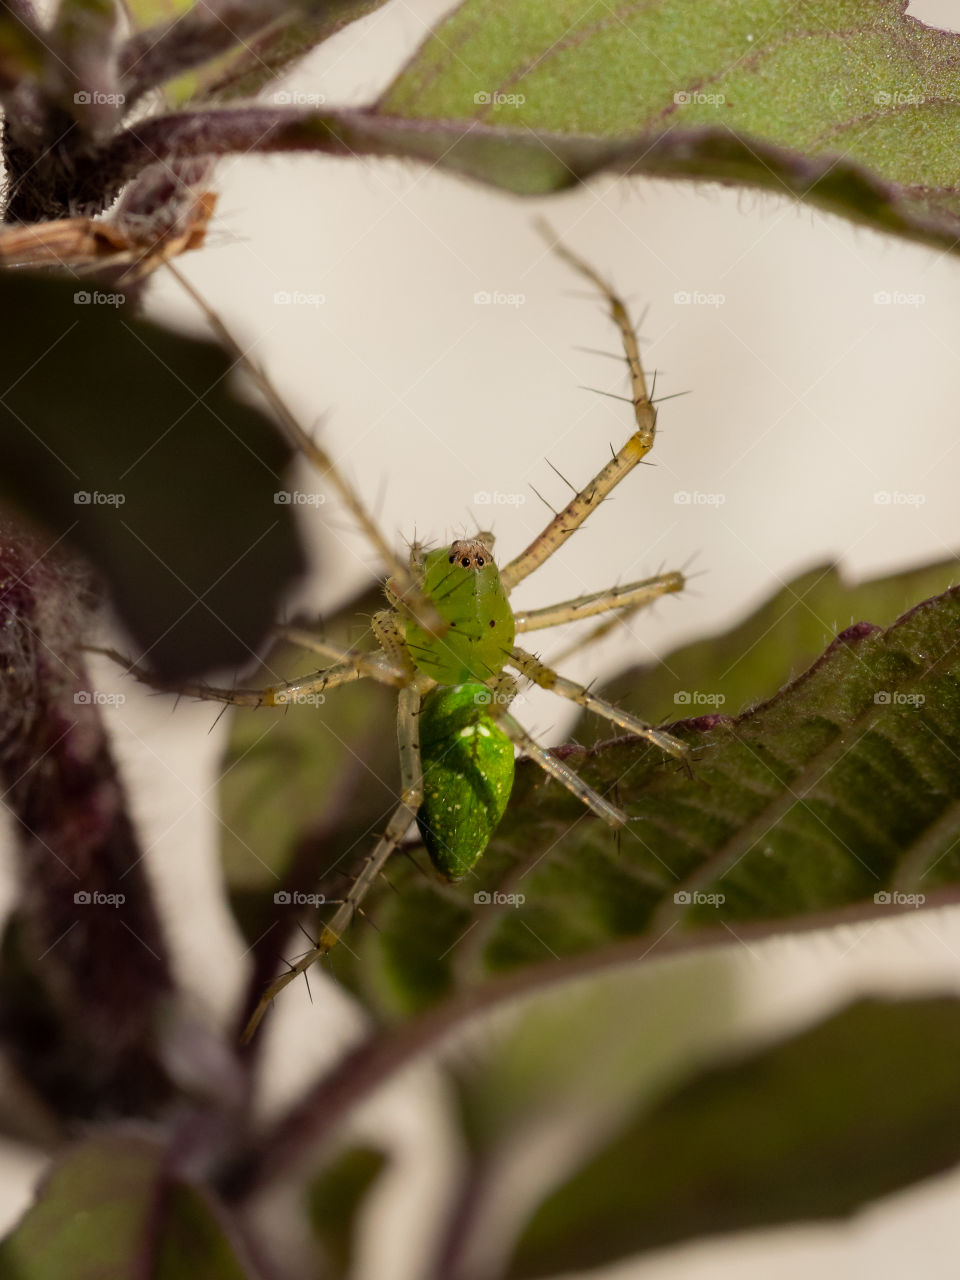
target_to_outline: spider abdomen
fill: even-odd
[[[425,793],[416,819],[426,848],[435,867],[449,880],[458,880],[470,871],[487,845],[506,808],[514,778],[514,747],[490,710],[492,692],[482,684],[466,683],[451,687],[437,687],[424,698],[420,719],[420,749]]]

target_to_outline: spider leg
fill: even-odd
[[[627,816],[618,808],[607,801],[563,762],[546,750],[507,712],[502,712],[501,719],[502,726],[513,742],[546,773],[561,784],[597,816],[616,830],[628,822]]]
[[[341,646],[328,641],[313,631],[305,627],[282,625],[274,628],[273,633],[280,639],[318,654],[333,662],[341,661],[347,657],[351,651]]]
[[[670,572],[641,581],[588,594],[547,607],[515,613],[515,630],[519,633],[543,629],[617,610],[632,612],[651,604],[664,595],[681,591],[686,583],[681,572]]]
[[[592,267],[558,242],[548,226],[542,224],[541,228],[560,257],[593,284],[607,301],[612,319],[619,329],[629,373],[636,430],[589,483],[568,502],[522,552],[501,570],[501,579],[508,593],[557,551],[609,494],[652,449],[656,431],[656,410],[651,400],[640,358],[635,333],[623,301]]]
[[[114,650],[90,646],[90,651],[104,654],[123,667],[139,681],[158,691],[240,706],[255,707],[263,706],[278,707],[303,702],[310,702],[328,689],[369,677],[386,684],[397,685],[403,683],[403,677],[385,664],[378,664],[360,655],[349,655],[342,661],[322,670],[289,682],[282,682],[257,689],[231,689],[214,687],[201,682],[172,685],[159,682],[146,670]]]
[[[632,606],[609,614],[599,623],[558,651],[553,657],[553,661],[557,664],[563,663],[573,656],[592,646],[605,636],[628,622],[642,606]]]
[[[283,626],[275,629],[275,634],[280,638],[329,659],[335,664],[353,663],[367,675],[383,683],[396,683],[407,667],[392,662],[386,652],[358,653],[326,641],[307,629]]]
[[[510,665],[536,684],[576,703],[615,724],[626,731],[649,741],[685,764],[689,753],[687,745],[663,731],[659,730],[592,693],[586,688],[560,675],[531,654],[515,646],[508,661]]]
[[[400,845],[414,820],[424,797],[419,740],[419,718],[421,691],[417,682],[401,687],[399,695],[398,722],[402,794],[400,803],[391,816],[379,842],[348,890],[332,918],[325,924],[315,945],[279,976],[266,988],[243,1033],[243,1043],[249,1042],[275,997],[292,981],[330,951],[338,942],[389,858]]]
[[[385,609],[372,616],[371,624],[377,639],[385,655],[394,668],[403,674],[407,681],[413,681],[416,677],[416,670],[404,639],[404,635],[396,611],[392,609]]]

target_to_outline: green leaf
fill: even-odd
[[[243,1266],[207,1193],[172,1174],[167,1167],[170,1153],[151,1140],[131,1135],[109,1135],[79,1143],[63,1152],[39,1190],[36,1202],[0,1246],[0,1274],[19,1280],[99,1280],[148,1274],[158,1280],[246,1280],[251,1273]]]
[[[454,886],[437,882],[400,863],[390,868],[394,893],[377,888],[365,904],[378,930],[354,931],[349,942],[359,962],[342,946],[331,953],[331,966],[370,1006],[393,1015],[404,1014],[498,974],[593,954],[619,942],[624,959],[691,945],[702,935],[729,941],[732,931],[770,932],[852,904],[877,917],[910,906],[960,878],[960,645],[960,589],[918,606],[886,631],[861,623],[843,633],[814,666],[771,700],[734,719],[712,715],[678,726],[695,751],[693,780],[640,741],[624,737],[592,748],[563,748],[561,754],[593,787],[617,800],[634,820],[619,838],[528,761],[520,764],[509,812],[471,879]]]
[[[0,352],[0,380],[6,389],[0,411],[4,459],[0,495],[89,557],[107,583],[115,607],[155,674],[171,680],[221,665],[247,663],[276,615],[282,595],[303,567],[291,506],[276,501],[291,452],[270,421],[235,395],[228,380],[232,361],[216,346],[128,316],[117,304],[122,295],[9,273],[0,278],[0,308],[17,322],[7,324]]]
[[[358,1219],[369,1191],[379,1178],[387,1163],[387,1158],[381,1150],[368,1147],[355,1147],[339,1154],[333,1162],[312,1179],[309,1188],[309,1216],[314,1233],[321,1245],[324,1262],[322,1275],[330,1280],[344,1280],[351,1274]]]
[[[960,1002],[947,997],[898,1002],[861,1000],[806,1031],[741,1058],[703,1071],[665,1097],[645,1105],[597,1155],[546,1199],[524,1232],[506,1276],[518,1280],[605,1265],[626,1255],[703,1235],[802,1220],[848,1216],[865,1203],[950,1168],[960,1159],[960,1097],[955,1086],[960,1053]]]
[[[715,1046],[729,1043],[731,1014],[737,1004],[730,974],[723,966],[694,964],[657,972],[623,969],[542,991],[464,1029],[468,1050],[446,1055],[456,1083],[464,1160],[447,1209],[440,1273],[450,1277],[499,1275],[523,1227],[547,1195],[594,1157],[598,1149],[631,1121],[641,1099],[645,1103],[701,1065]],[[463,1044],[463,1030],[454,1043]]]
[[[182,1181],[172,1181],[166,1189],[162,1229],[156,1249],[156,1280],[179,1280],[186,1276],[200,1280],[247,1280],[250,1274],[242,1265],[222,1225],[215,1216],[207,1195],[198,1187]]]
[[[723,633],[690,643],[670,652],[660,663],[634,667],[617,676],[602,689],[604,696],[654,724],[675,718],[718,711],[732,716],[774,693],[813,662],[836,633],[863,617],[878,625],[889,625],[914,601],[926,599],[951,587],[959,577],[957,558],[952,558],[852,585],[846,582],[838,565],[822,564],[797,576],[740,623]],[[576,741],[595,741],[607,735],[594,717],[582,716],[571,736]]]
[[[960,210],[960,165],[954,141],[959,115],[960,36],[931,29],[905,13],[906,0],[812,0],[797,8],[769,0],[638,0],[602,12],[570,0],[544,5],[541,0],[467,0],[431,34],[367,119],[368,146],[417,155],[515,192],[539,194],[573,185],[600,169],[739,182],[797,196],[861,222],[954,247]],[[362,146],[362,127],[347,140]]]

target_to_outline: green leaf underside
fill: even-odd
[[[600,11],[569,0],[547,5],[535,0],[466,0],[428,38],[369,115],[316,123],[319,131],[330,127],[354,148],[412,154],[519,193],[544,193],[570,185],[601,169],[742,182],[800,196],[861,222],[948,244],[960,212],[955,134],[960,114],[958,36],[928,28],[905,14],[905,0],[819,0],[794,8],[773,0],[631,0]]]
[[[912,610],[886,632],[863,623],[843,634],[814,667],[768,702],[736,718],[706,717],[676,730],[694,749],[694,780],[638,740],[619,738],[592,749],[564,748],[563,756],[593,787],[617,800],[633,820],[619,838],[530,762],[520,762],[509,812],[472,875],[456,886],[439,883],[399,860],[390,866],[391,889],[375,889],[364,907],[378,928],[355,928],[350,947],[334,950],[328,963],[367,1005],[389,1015],[405,1014],[488,977],[564,957],[586,956],[613,942],[642,938],[651,949],[671,933],[671,945],[697,931],[748,922],[765,924],[864,903],[882,918],[892,907],[873,895],[922,893],[957,884],[960,866],[955,840],[960,823],[960,592],[952,591]]]
[[[6,327],[0,351],[0,380],[5,388],[0,423],[4,457],[0,495],[88,556],[106,580],[116,609],[153,670],[163,678],[187,677],[215,666],[248,662],[277,613],[281,595],[303,567],[291,508],[275,501],[291,452],[268,419],[235,396],[228,381],[230,358],[212,343],[198,341],[120,312],[104,290],[8,272],[0,280],[0,306],[17,321]]]
[[[626,1123],[614,1140],[546,1199],[529,1223],[505,1275],[522,1280],[603,1265],[630,1254],[706,1234],[847,1215],[866,1202],[951,1167],[960,1157],[960,1101],[955,1084],[960,1050],[960,1006],[954,998],[900,1002],[860,1001],[813,1027],[738,1060],[709,1068]]]
[[[205,1195],[198,1188],[172,1176],[165,1168],[168,1152],[149,1140],[133,1136],[110,1136],[87,1141],[66,1149],[39,1190],[37,1199],[11,1234],[0,1245],[0,1274],[21,1280],[95,1280],[148,1274],[160,1280],[243,1280],[247,1275]]]
[[[630,668],[601,688],[604,697],[653,723],[715,711],[734,716],[773,694],[812,663],[836,634],[862,618],[887,627],[914,603],[947,590],[960,579],[960,561],[950,559],[851,585],[838,566],[824,563],[799,574],[744,619],[724,633],[696,641],[672,651],[663,662]],[[595,742],[609,736],[595,716],[583,715],[570,735],[572,741]]]

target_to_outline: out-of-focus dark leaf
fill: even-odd
[[[0,278],[0,305],[10,318],[0,348],[0,438],[5,458],[0,490],[6,499],[89,557],[108,585],[115,608],[130,631],[144,663],[162,678],[186,677],[220,665],[248,663],[277,613],[279,599],[303,566],[291,508],[279,498],[291,452],[269,420],[234,395],[229,382],[230,360],[212,343],[195,340],[124,314],[115,295],[45,279],[6,275]]]

